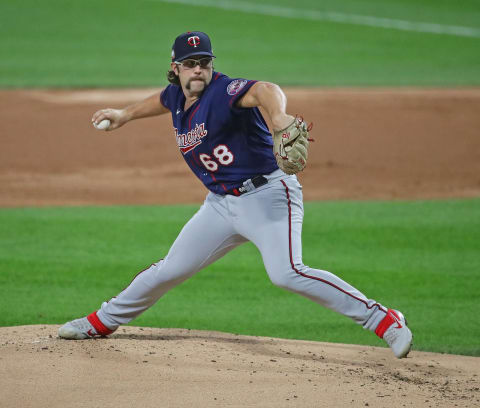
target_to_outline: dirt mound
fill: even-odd
[[[412,351],[408,359],[396,360],[389,349],[349,345],[287,340],[191,330],[124,327],[108,338],[83,341],[68,341],[57,338],[57,326],[38,326],[0,327],[0,378],[2,393],[2,407],[42,408],[69,407],[193,407],[322,407],[345,406],[398,407],[404,406],[425,407],[471,407],[480,405],[479,379],[480,367],[478,358]]]

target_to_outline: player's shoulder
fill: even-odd
[[[178,99],[180,98],[183,93],[181,87],[173,84],[170,84],[164,88],[161,92],[160,97],[162,104],[170,109],[169,105],[174,104],[175,104]]]
[[[173,84],[168,84],[162,91],[162,93],[165,93],[173,95],[182,92],[182,90],[180,86]]]
[[[219,72],[214,72],[212,78],[212,85],[221,92],[229,96],[234,96],[241,92],[246,86],[250,86],[257,81],[253,80],[249,80],[244,78],[233,78]]]

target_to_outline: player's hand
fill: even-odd
[[[124,125],[129,120],[126,111],[122,109],[114,109],[109,108],[103,109],[98,111],[93,114],[92,119],[92,123],[97,125],[101,122],[106,119],[110,120],[110,126],[105,130],[109,131],[114,130]]]

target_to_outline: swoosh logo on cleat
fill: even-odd
[[[93,333],[92,329],[90,329],[87,331],[87,335],[90,337],[94,337],[95,335],[95,333]]]
[[[393,313],[391,313],[392,316],[397,324],[397,327],[394,328],[401,329],[403,327],[400,321],[397,316]]]

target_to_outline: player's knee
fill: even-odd
[[[269,274],[270,279],[273,284],[277,286],[282,288],[287,289],[289,284],[289,279],[287,279],[284,275],[280,274],[276,274],[276,275]]]
[[[304,268],[304,264],[294,265],[288,264],[286,265],[278,266],[274,268],[266,268],[270,279],[273,284],[284,289],[296,291],[297,289],[297,282],[300,275],[300,271]]]

